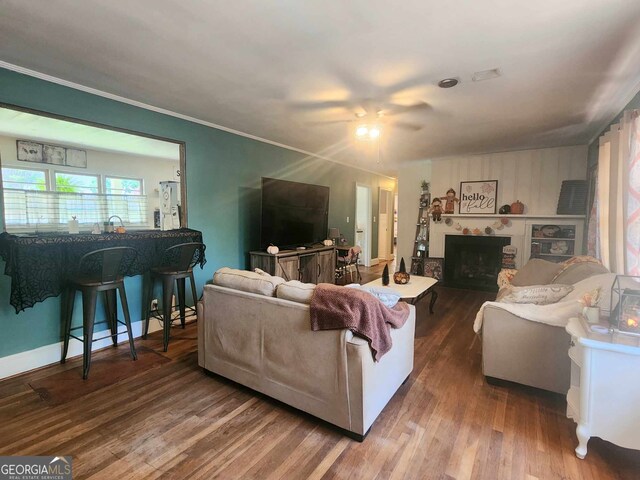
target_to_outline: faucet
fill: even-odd
[[[109,217],[108,222],[110,224],[112,219],[115,218],[117,218],[120,222],[120,226],[124,227],[123,221],[122,220],[120,216],[116,215],[113,215]]]
[[[110,216],[107,222],[107,225],[111,228],[112,228],[112,224],[111,220],[115,218],[117,218],[120,222],[120,226],[112,230],[118,233],[124,233],[125,229],[124,224],[120,216],[116,215],[111,215],[113,216]]]

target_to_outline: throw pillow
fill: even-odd
[[[571,285],[550,284],[552,285],[540,285],[521,287],[511,287],[510,291],[500,299],[502,303],[523,303],[541,305],[545,305],[555,303],[559,301],[570,293],[575,288]]]
[[[515,275],[511,281],[511,285],[516,286],[543,285],[550,284],[562,267],[563,265],[539,259],[530,259]]]
[[[306,304],[310,304],[316,285],[315,284],[305,283],[296,280],[292,280],[278,285],[276,292],[276,297],[278,298]]]
[[[369,287],[354,283],[352,284],[346,285],[346,288],[355,288],[369,293],[375,297],[382,302],[385,306],[389,308],[393,308],[398,302],[401,298],[401,294],[391,288],[387,287],[369,286]]]
[[[275,296],[276,287],[280,284],[284,282],[284,279],[274,276],[267,277],[254,272],[234,269],[223,267],[216,271],[214,275],[213,282],[215,285],[267,296]]]

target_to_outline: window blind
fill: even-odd
[[[148,226],[147,195],[125,195],[42,191],[5,188],[4,193],[5,223],[7,230],[67,231],[68,221],[74,217],[78,220],[81,226],[88,228],[96,222],[101,223],[107,221],[110,216],[117,215],[122,218],[124,225],[138,227]]]

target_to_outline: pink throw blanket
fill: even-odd
[[[390,332],[390,327],[401,328],[409,317],[409,306],[403,302],[399,302],[392,308],[387,307],[369,293],[361,290],[321,283],[315,289],[310,305],[311,327],[313,331],[345,328],[364,338],[369,342],[375,361],[379,361],[381,357],[391,349],[392,343]]]

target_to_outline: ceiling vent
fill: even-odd
[[[501,76],[501,71],[497,68],[492,69],[473,73],[472,80],[475,82],[483,81],[492,79]]]

